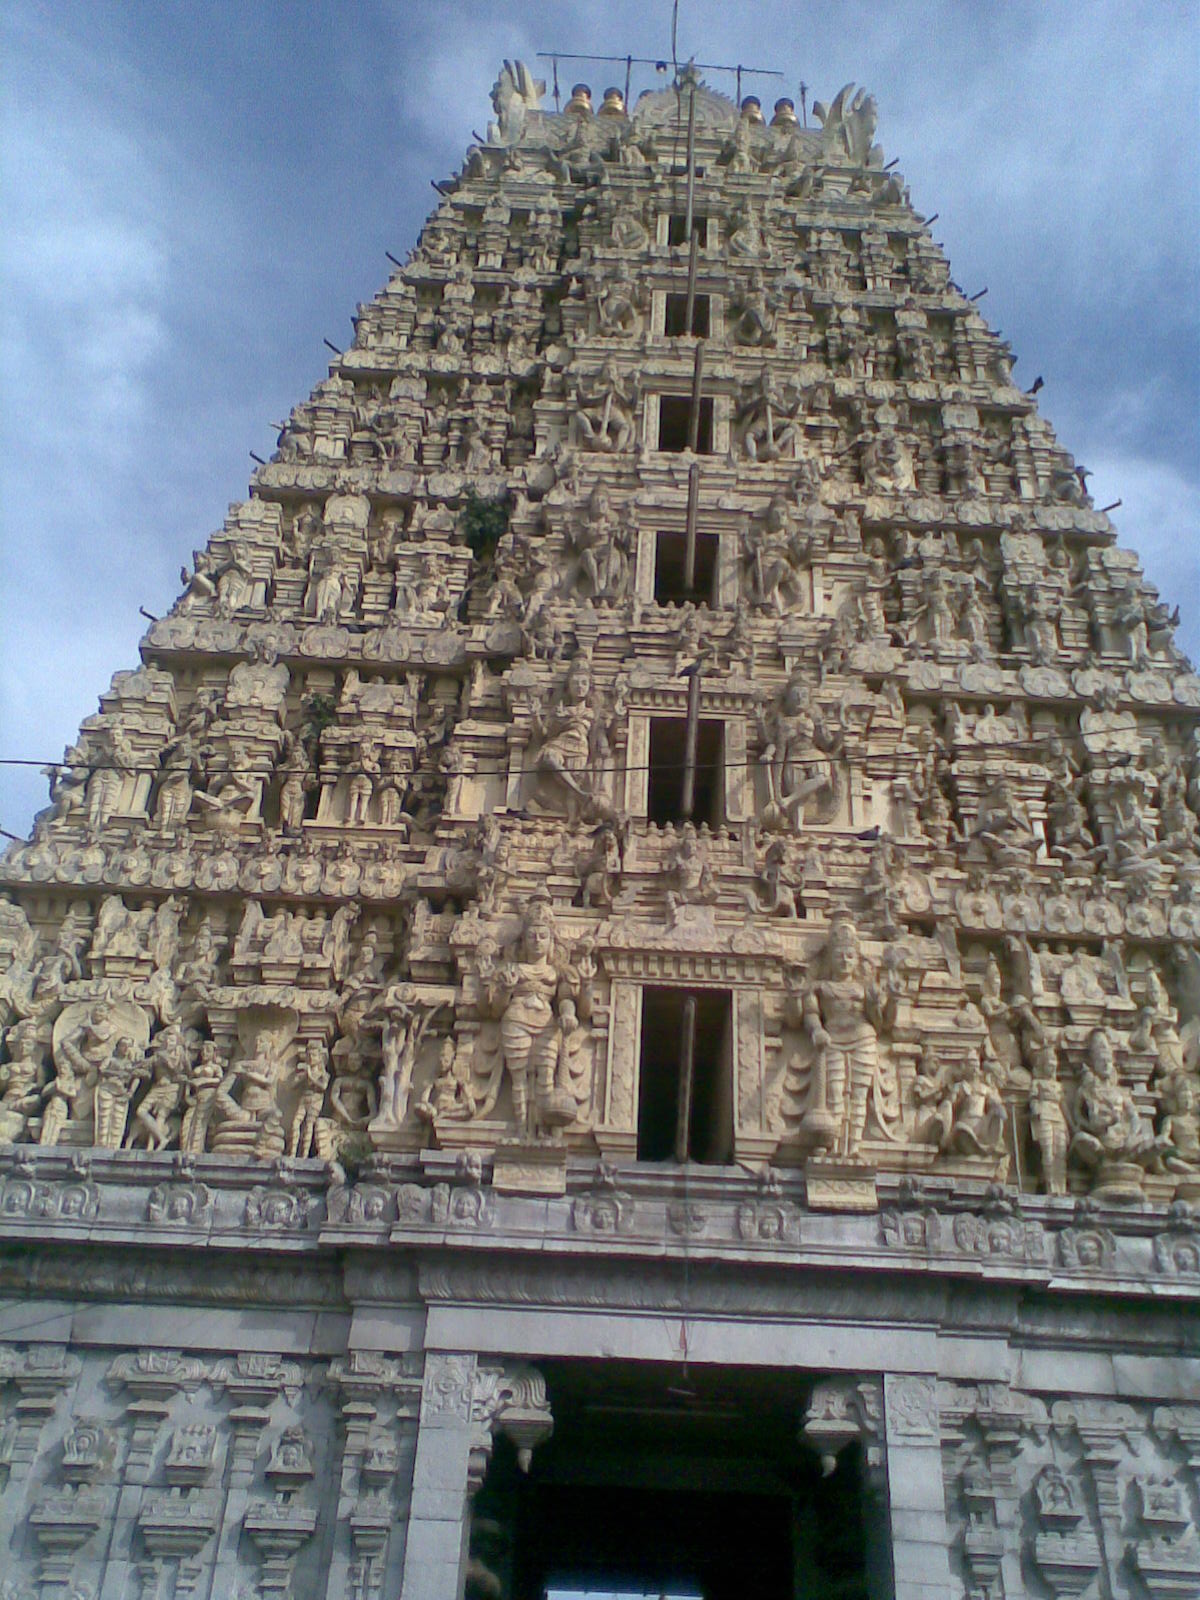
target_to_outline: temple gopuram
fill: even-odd
[[[851,84],[807,117],[716,93],[691,67],[636,100],[578,85],[559,111],[524,63],[502,65],[490,125],[325,377],[282,426],[276,453],[184,572],[185,589],[50,773],[50,805],[0,860],[0,1595],[7,1600],[629,1600],[1196,1600],[1200,1569],[1200,679],[1172,641],[1174,621],[951,269],[878,142],[875,100]]]

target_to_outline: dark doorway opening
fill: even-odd
[[[694,295],[692,321],[690,331],[687,326],[687,295],[679,293],[667,293],[665,304],[665,321],[664,330],[667,336],[678,337],[690,332],[694,337],[707,339],[710,335],[710,297],[706,295]]]
[[[723,822],[722,783],[724,760],[724,725],[719,720],[701,720],[698,725],[696,768],[692,815],[690,819],[683,816],[684,781],[687,747],[686,720],[682,718],[656,718],[651,720],[648,783],[647,819],[660,827],[689,820],[715,828]]]
[[[690,397],[662,394],[660,400],[658,450],[671,453],[680,453],[688,448],[689,426],[691,403]],[[699,418],[696,454],[712,454],[713,402],[711,398],[702,398],[699,403]]]
[[[696,533],[694,579],[691,588],[686,587],[686,534],[669,531],[659,531],[656,538],[654,597],[657,604],[692,604],[708,606],[714,605],[719,546],[719,538],[715,533]]]
[[[656,1163],[674,1159],[681,1105],[686,1089],[682,1048],[685,998],[692,996],[697,1004],[685,1158],[705,1164],[729,1164],[733,1155],[732,1055],[732,1005],[729,991],[646,988],[643,992],[639,1085],[637,1159]]]
[[[875,1509],[864,1493],[861,1457],[856,1445],[842,1452],[832,1475],[823,1478],[817,1457],[799,1441],[812,1379],[791,1369],[758,1369],[584,1360],[540,1361],[555,1421],[553,1437],[535,1451],[528,1476],[519,1472],[511,1443],[498,1439],[484,1486],[475,1500],[471,1547],[480,1557],[475,1582],[467,1581],[467,1600],[576,1600],[583,1596],[667,1596],[701,1600],[868,1600],[868,1536],[879,1538]]]

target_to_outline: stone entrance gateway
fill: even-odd
[[[51,804],[0,865],[0,1600],[537,1600],[600,1591],[724,1600],[1193,1600],[1200,1591],[1200,1220],[1200,686],[1160,601],[947,263],[878,143],[875,100],[849,84],[803,126],[790,102],[735,104],[686,71],[633,104],[579,87],[553,112],[527,65],[503,65],[490,124],[387,284],[186,575],[186,592],[112,683],[51,776]]]

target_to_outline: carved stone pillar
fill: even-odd
[[[895,1600],[926,1600],[930,1594],[952,1594],[949,1554],[950,1534],[945,1509],[936,1382],[931,1376],[884,1375],[884,1433]]]
[[[533,1367],[481,1365],[473,1353],[431,1352],[426,1356],[401,1600],[458,1600],[462,1568],[467,1552],[471,1499],[483,1482],[497,1429],[507,1434],[516,1446],[519,1464],[527,1468],[532,1449],[549,1437],[553,1426],[542,1377]]]

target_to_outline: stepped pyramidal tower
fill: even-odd
[[[1173,645],[1171,619],[947,264],[875,141],[875,101],[848,85],[804,128],[789,102],[735,104],[687,71],[634,106],[578,88],[554,114],[525,65],[504,65],[491,126],[340,355],[185,576],[186,589],[51,774],[51,806],[0,864],[1,1593],[12,1600],[439,1599],[583,1594],[1003,1600],[1200,1595],[1200,1218],[1200,681]]]

